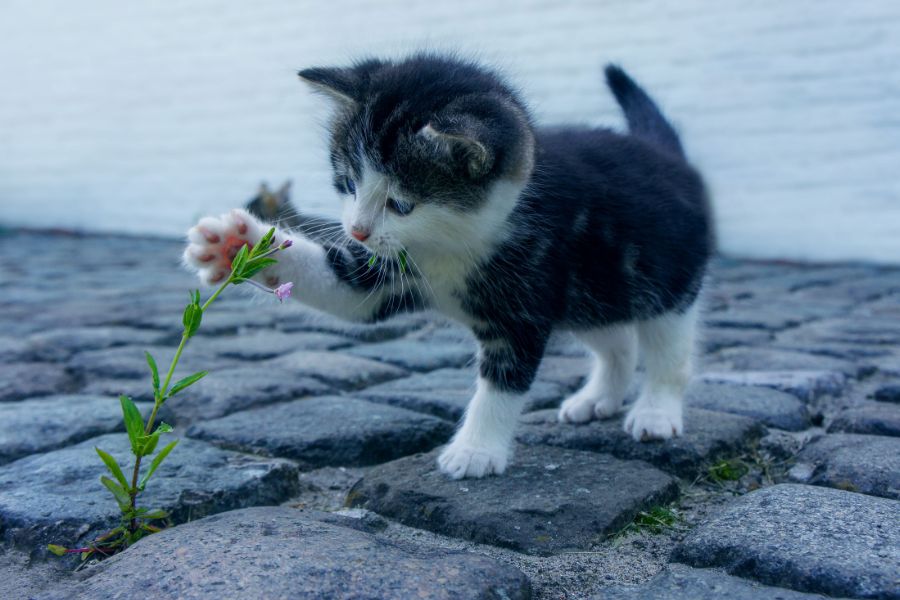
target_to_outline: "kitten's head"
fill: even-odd
[[[277,191],[271,191],[266,183],[262,182],[256,195],[247,202],[246,207],[251,214],[269,223],[279,223],[289,219],[296,213],[290,200],[291,181],[287,180]]]
[[[313,68],[300,71],[300,77],[333,99],[337,109],[331,124],[331,159],[335,187],[344,198],[343,223],[346,232],[379,254],[395,254],[403,248],[416,252],[478,252],[480,246],[496,238],[533,168],[534,140],[528,112],[513,91],[496,75],[467,61],[421,53],[398,62],[367,60],[346,68]]]
[[[291,202],[291,182],[289,178],[281,187],[274,191],[270,190],[266,182],[259,183],[259,189],[254,197],[247,201],[247,211],[252,215],[259,218],[268,223],[279,223],[285,220],[289,220],[296,212]]]

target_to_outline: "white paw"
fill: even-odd
[[[563,423],[584,423],[594,419],[606,419],[616,414],[619,410],[621,404],[607,398],[597,401],[595,395],[584,395],[577,393],[563,401],[558,414],[558,420]]]
[[[204,217],[188,233],[188,245],[183,254],[184,264],[197,272],[203,284],[213,284],[221,282],[231,271],[231,261],[243,245],[253,245],[264,233],[262,224],[245,211],[236,209],[219,217]]]
[[[660,439],[668,439],[683,434],[683,424],[682,413],[679,406],[660,408],[650,408],[637,405],[631,409],[626,417],[623,429],[637,441],[646,441]]]
[[[566,423],[584,423],[589,421],[594,418],[594,407],[595,403],[592,398],[576,393],[568,398],[561,404],[558,415],[559,422]]]
[[[443,450],[438,459],[438,464],[441,471],[453,479],[472,478],[479,478],[493,474],[500,475],[505,471],[509,456],[509,451],[502,448],[487,448],[457,441],[453,441]]]

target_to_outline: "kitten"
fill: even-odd
[[[288,180],[275,192],[270,191],[266,183],[261,183],[257,194],[247,202],[246,209],[251,215],[265,222],[283,228],[300,232],[313,238],[334,243],[344,237],[340,224],[318,217],[308,215],[300,212],[291,201],[290,194],[292,182]]]
[[[606,67],[607,82],[626,115],[630,134],[578,127],[536,128],[520,96],[496,74],[471,62],[433,54],[417,54],[399,62],[367,60],[348,68],[314,68],[300,71],[300,77],[333,100],[330,153],[334,186],[343,197],[342,229],[349,235],[338,241],[279,230],[276,241],[291,237],[293,244],[261,278],[270,285],[293,280],[300,301],[350,320],[377,321],[405,311],[435,309],[469,326],[480,344],[478,386],[459,428],[438,459],[439,468],[453,479],[503,473],[509,461],[516,423],[552,329],[571,329],[595,355],[588,383],[560,405],[559,420],[574,424],[618,413],[642,350],[647,381],[623,425],[636,440],[665,439],[682,433],[682,399],[690,377],[698,295],[713,246],[711,215],[702,179],[687,163],[678,136],[651,99],[617,66]],[[229,270],[228,246],[236,239],[253,244],[267,228],[242,210],[221,217],[203,219],[190,232],[184,258],[206,284],[222,280]]]
[[[288,180],[276,191],[270,191],[267,184],[262,182],[256,195],[247,202],[245,208],[252,215],[266,222],[289,228],[295,228],[294,219],[296,218],[297,212],[290,199],[290,191],[292,182]]]

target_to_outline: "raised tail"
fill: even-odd
[[[635,83],[625,71],[616,65],[609,64],[605,69],[606,81],[617,101],[622,108],[631,134],[681,158],[686,158],[678,135],[673,127],[666,119],[657,105],[639,85]]]

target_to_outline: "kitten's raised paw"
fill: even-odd
[[[508,452],[500,449],[491,449],[473,446],[465,443],[453,441],[443,450],[438,459],[438,464],[441,471],[452,479],[479,478],[492,474],[499,475],[504,472],[508,461]]]
[[[203,284],[213,284],[221,282],[230,273],[232,260],[243,245],[251,245],[260,239],[262,225],[245,211],[237,209],[219,217],[204,217],[188,233],[189,243],[183,254],[184,263],[190,268],[196,270]]]
[[[662,439],[668,439],[683,434],[683,421],[681,411],[675,408],[651,408],[634,406],[626,417],[623,429],[637,441],[646,441]]]

